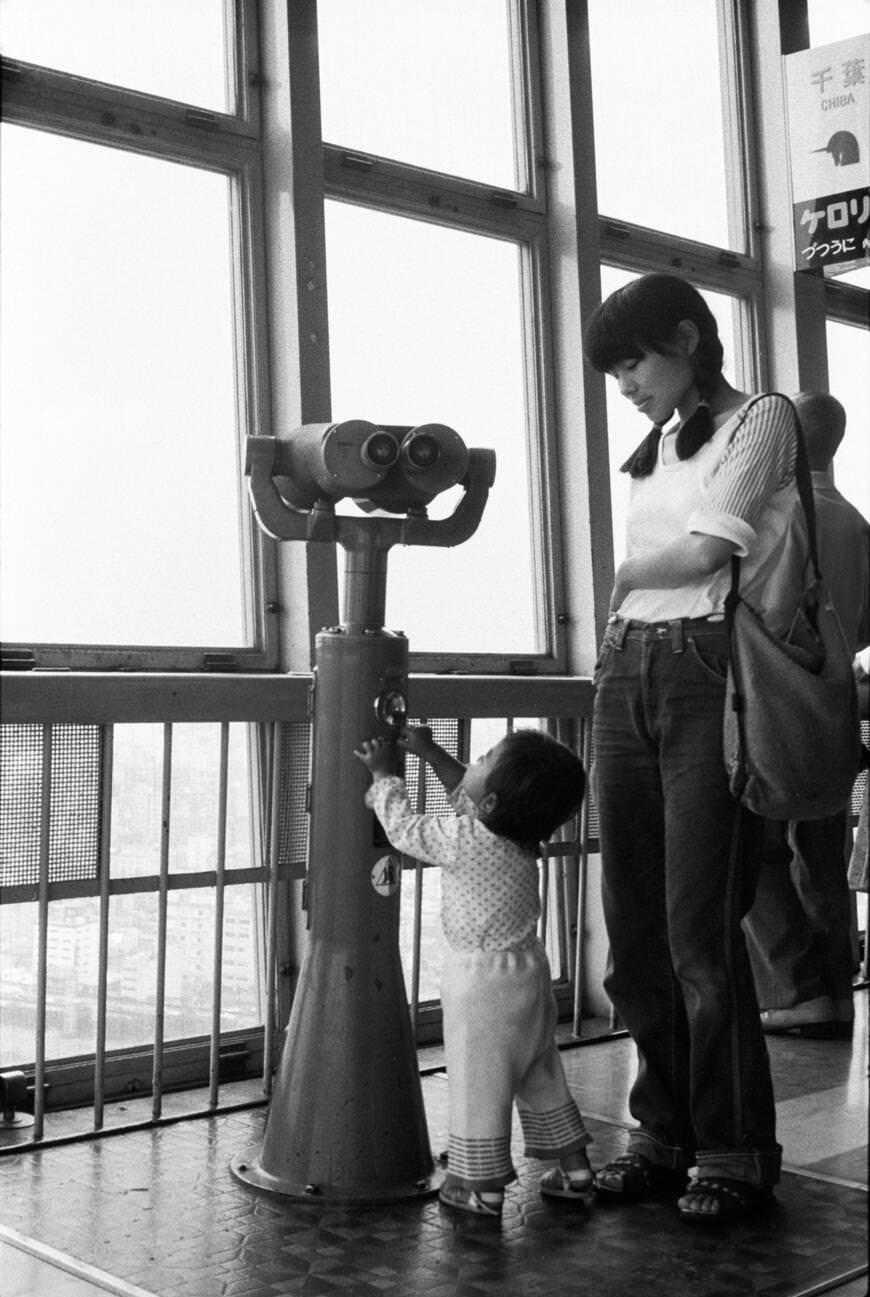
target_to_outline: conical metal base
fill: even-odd
[[[259,1156],[247,1157],[241,1154],[231,1161],[231,1170],[234,1176],[256,1190],[317,1203],[322,1202],[347,1203],[362,1205],[393,1201],[421,1199],[433,1196],[438,1192],[445,1174],[443,1169],[434,1167],[429,1176],[412,1183],[380,1184],[375,1192],[361,1188],[357,1190],[325,1190],[317,1184],[295,1183],[284,1177],[274,1175],[263,1169]]]
[[[384,729],[372,702],[407,688],[407,641],[401,635],[339,631],[321,633],[317,640],[307,949],[300,971],[259,1155],[234,1159],[232,1172],[252,1187],[297,1198],[352,1202],[372,1202],[425,1196],[438,1190],[439,1176],[432,1157],[398,941],[401,863],[380,841],[376,819],[363,800],[370,778],[353,753],[363,739]]]

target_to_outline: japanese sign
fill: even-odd
[[[792,54],[785,58],[796,269],[821,269],[825,274],[836,275],[870,262],[870,34]]]

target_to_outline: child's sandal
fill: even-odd
[[[582,1170],[572,1173],[567,1172],[559,1165],[546,1172],[540,1182],[540,1191],[543,1196],[578,1201],[584,1203],[589,1201],[592,1195],[594,1178],[591,1170]]]
[[[439,1200],[446,1206],[471,1214],[484,1216],[497,1219],[501,1217],[503,1196],[489,1193],[486,1200],[475,1190],[458,1183],[444,1182],[439,1191]]]

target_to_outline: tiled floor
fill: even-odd
[[[120,1297],[153,1297],[140,1288],[130,1285],[75,1259],[39,1244],[35,1244],[24,1236],[0,1226],[0,1296],[5,1297],[103,1297],[107,1292]]]
[[[604,1297],[799,1297],[831,1292],[850,1297],[867,1292],[867,991],[856,995],[860,1023],[852,1042],[770,1040],[787,1168],[769,1216],[716,1234],[687,1227],[668,1204],[644,1204],[616,1209],[543,1202],[536,1190],[540,1167],[515,1154],[520,1183],[510,1188],[502,1223],[454,1216],[432,1199],[367,1207],[307,1203],[253,1191],[230,1175],[229,1160],[261,1143],[264,1111],[256,1109],[0,1158],[0,1245],[0,1297],[95,1297],[104,1292],[161,1297],[273,1297],[338,1293],[356,1297],[553,1297],[566,1291]],[[565,1067],[595,1137],[593,1161],[601,1162],[620,1148],[627,1090],[633,1069],[631,1042],[623,1039],[564,1051]],[[445,1146],[446,1082],[438,1073],[424,1076],[423,1091],[434,1152]],[[31,1253],[45,1246],[54,1250],[39,1264]],[[35,1241],[23,1251],[10,1229]]]

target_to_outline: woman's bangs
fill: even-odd
[[[629,319],[630,311],[626,310],[621,300],[615,301],[611,298],[604,302],[592,318],[586,336],[584,349],[588,362],[596,371],[606,373],[624,361],[641,359],[646,349],[639,338],[636,319]]]

